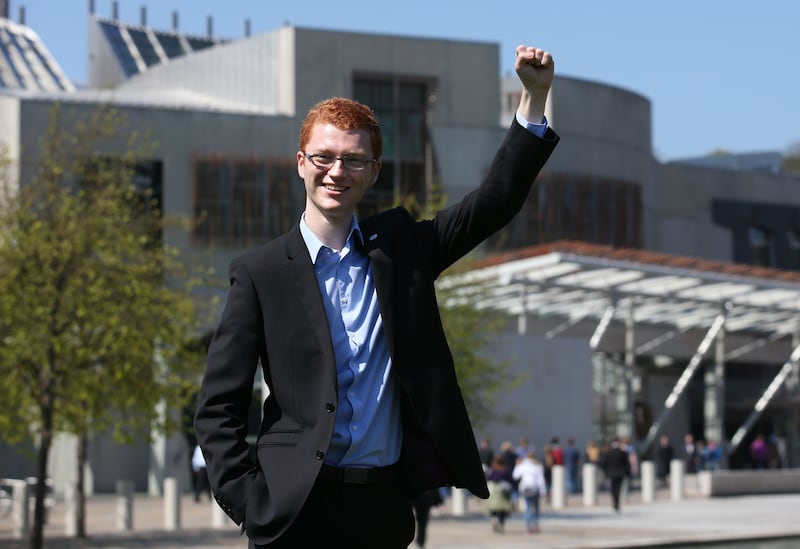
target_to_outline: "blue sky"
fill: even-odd
[[[146,5],[148,26],[171,29],[173,12],[178,11],[180,31],[205,35],[207,16],[212,15],[215,37],[242,38],[245,19],[250,19],[252,35],[268,31],[287,23],[293,26],[499,43],[503,72],[512,70],[515,46],[521,43],[537,45],[553,52],[558,74],[612,84],[643,95],[652,101],[654,153],[662,160],[703,155],[718,149],[739,152],[775,150],[784,152],[800,143],[800,3],[793,0],[728,1],[564,0],[540,2],[534,0],[494,1],[405,0],[398,2],[343,0],[336,2],[305,0],[274,2],[262,0],[119,0],[120,20],[134,24],[140,21],[140,7]],[[71,79],[85,82],[87,71],[86,20],[89,0],[10,0],[10,16],[16,21],[20,5],[25,7],[27,24],[37,32]],[[94,0],[97,14],[111,16],[111,0]]]

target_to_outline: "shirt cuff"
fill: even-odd
[[[540,123],[536,123],[528,122],[517,110],[516,114],[516,118],[517,122],[529,131],[538,137],[543,138],[545,135],[548,127],[548,123],[546,117],[543,117],[543,121]]]

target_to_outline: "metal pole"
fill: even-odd
[[[736,432],[732,438],[728,453],[730,455],[734,453],[743,439],[755,423],[770,401],[794,368],[794,364],[800,357],[800,344],[794,348],[790,356],[790,360],[786,362],[759,399],[750,415],[745,422]]]
[[[706,353],[717,334],[724,324],[725,318],[725,314],[720,314],[715,319],[691,360],[678,380],[675,386],[665,402],[664,407],[655,422],[654,421],[649,430],[646,438],[642,445],[641,455],[645,455],[655,439],[661,426],[671,412],[674,406],[685,389],[700,364],[703,357]]]

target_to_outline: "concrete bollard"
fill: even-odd
[[[566,505],[566,480],[565,467],[562,465],[555,465],[552,467],[551,488],[551,504],[553,509],[563,509]]]
[[[598,496],[597,491],[597,466],[592,463],[584,463],[582,467],[583,500],[584,506],[591,507],[596,505]]]
[[[620,501],[624,503],[628,503],[631,489],[631,479],[628,477],[624,477],[621,484],[620,493]]]
[[[11,486],[12,492],[12,517],[13,525],[12,536],[16,539],[22,539],[28,537],[30,526],[30,516],[28,500],[30,491],[28,483],[24,480],[16,479],[6,479],[7,484]]]
[[[64,490],[64,501],[65,511],[64,518],[65,536],[70,538],[77,537],[78,533],[77,528],[77,486],[73,483],[70,482],[65,485]]]
[[[116,524],[117,530],[124,531],[131,531],[133,527],[133,482],[129,480],[118,480],[116,484],[117,503],[116,508]]]
[[[453,516],[464,516],[466,513],[466,498],[467,492],[465,489],[457,488],[452,488],[451,493],[451,512]]]
[[[697,473],[697,477],[699,494],[703,496],[711,496],[712,490],[712,471],[701,471]]]
[[[671,499],[674,501],[681,501],[684,496],[684,465],[682,460],[678,459],[673,459],[670,463],[670,489]]]
[[[181,529],[181,501],[178,482],[176,478],[169,477],[164,479],[163,483],[164,499],[164,526],[167,531],[173,531]]]
[[[641,475],[641,495],[643,503],[652,503],[655,499],[655,487],[656,483],[655,474],[655,464],[651,461],[647,460],[642,462],[640,469]]]

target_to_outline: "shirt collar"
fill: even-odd
[[[301,235],[307,247],[312,263],[316,264],[320,249],[325,246],[308,226],[305,220],[305,212],[302,213],[299,224]],[[361,229],[354,214],[352,221],[350,230],[347,237],[346,242],[350,242],[354,235],[358,238],[358,243],[363,246],[364,242]]]

